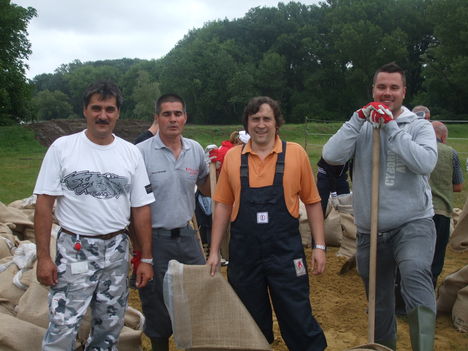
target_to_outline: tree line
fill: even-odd
[[[120,118],[150,119],[154,112],[154,101],[161,93],[176,92],[186,99],[190,122],[200,124],[238,124],[247,99],[257,95],[268,95],[280,101],[287,122],[302,123],[306,117],[318,120],[344,120],[356,109],[371,100],[371,82],[374,71],[383,64],[395,61],[407,71],[407,93],[405,103],[409,107],[419,104],[427,105],[437,119],[468,119],[464,102],[468,95],[468,4],[467,0],[328,0],[315,5],[304,5],[299,2],[279,3],[277,7],[256,7],[249,10],[244,17],[232,20],[215,20],[189,32],[165,57],[151,60],[127,59],[86,62],[75,61],[61,66],[51,74],[40,74],[25,84],[30,95],[24,102],[27,109],[10,114],[10,120],[43,120],[81,116],[81,94],[88,84],[97,79],[112,79],[121,86],[125,99]],[[22,14],[24,23],[36,13],[31,9]],[[0,108],[0,125],[8,119],[8,115]],[[0,103],[4,94],[0,89]]]

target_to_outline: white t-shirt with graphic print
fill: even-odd
[[[155,202],[141,153],[134,145],[114,135],[114,141],[108,145],[98,145],[89,140],[84,131],[78,133],[61,137],[52,144],[45,155],[36,183],[34,194],[44,194],[57,196],[55,214],[60,226],[80,235],[100,235],[120,230],[126,227],[129,223],[131,207],[139,207]]]

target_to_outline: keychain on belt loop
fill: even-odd
[[[76,251],[80,251],[82,247],[81,242],[79,236],[79,234],[76,234],[76,240],[73,246],[73,247]]]

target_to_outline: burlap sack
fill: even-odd
[[[11,304],[7,299],[1,298],[0,299],[0,313],[3,313],[8,314],[14,316],[16,316],[15,307],[15,305]]]
[[[41,285],[35,278],[29,287],[19,300],[17,305],[15,308],[17,318],[43,328],[47,328],[48,324],[48,287]]]
[[[0,235],[13,235],[12,229],[16,228],[15,227],[15,225],[11,223],[0,223]]]
[[[175,341],[178,348],[190,350],[216,350],[220,351],[229,350],[272,350],[259,328],[227,281],[219,272],[212,278],[209,273],[210,267],[206,265],[184,265],[171,259],[164,281],[164,299],[171,317]]]
[[[453,306],[452,313],[452,321],[455,327],[459,332],[468,333],[468,282],[466,282],[466,286],[458,291],[456,300]]]
[[[458,290],[465,288],[468,284],[468,265],[455,272],[448,275],[444,280],[440,286],[438,290],[437,307],[437,311],[442,312],[450,313],[457,298]]]
[[[468,197],[465,203],[463,210],[458,219],[458,221],[450,238],[448,246],[453,250],[460,252],[468,250]]]
[[[18,303],[19,299],[25,291],[17,287],[13,283],[13,278],[19,269],[13,262],[2,272],[0,272],[0,298],[6,299],[10,303],[14,305]],[[0,264],[6,264],[12,261],[12,257],[7,257],[1,260],[0,259]]]
[[[16,200],[8,204],[8,207],[12,207],[20,209],[34,209],[35,207],[37,196],[35,195],[31,195],[30,197],[22,199]]]
[[[328,204],[326,217],[324,222],[325,240],[327,246],[340,247],[342,239],[343,233],[341,226],[341,220],[339,212],[335,208],[329,200]]]
[[[377,351],[391,351],[393,350],[385,346],[378,344],[364,344],[366,345],[361,345],[347,350],[352,351],[350,350],[357,351],[368,351],[372,350]]]
[[[12,242],[8,237],[0,235],[0,259],[14,255],[13,254],[12,249],[16,248],[15,247],[15,245],[14,241]]]
[[[33,228],[33,221],[29,219],[27,215],[26,215],[19,209],[13,207],[9,207],[5,206],[1,201],[0,204],[0,223],[11,223],[15,224],[14,233],[18,235],[21,239],[25,228]]]
[[[339,203],[335,206],[340,216],[340,223],[342,231],[342,237],[341,241],[340,248],[337,253],[337,256],[341,256],[349,258],[355,254],[356,250],[356,238],[357,230],[354,221],[352,202],[352,193],[348,194],[339,195],[336,199]]]
[[[45,333],[45,329],[42,328],[16,318],[7,314],[0,314],[0,350],[16,351],[35,350],[41,350],[41,345],[43,337]]]
[[[302,241],[302,245],[305,247],[311,247],[312,243],[311,231],[309,226],[307,213],[303,202],[299,200],[299,229],[301,236]]]

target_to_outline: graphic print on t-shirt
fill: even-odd
[[[90,195],[96,198],[102,199],[119,198],[119,196],[127,192],[129,187],[128,180],[126,177],[121,176],[111,173],[92,172],[87,170],[85,171],[73,172],[63,178],[62,182],[68,190],[72,191],[77,195]]]

